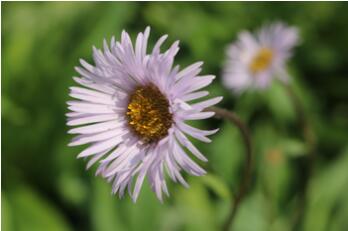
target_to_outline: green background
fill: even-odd
[[[1,80],[2,100],[2,231],[77,230],[96,230],[100,231],[117,230],[218,230],[227,215],[232,195],[242,177],[244,150],[238,130],[232,125],[213,119],[197,124],[200,128],[221,127],[220,132],[213,136],[211,144],[196,143],[209,159],[209,164],[198,162],[208,170],[208,175],[203,177],[186,176],[191,186],[188,190],[177,184],[169,183],[171,196],[161,204],[145,183],[137,203],[133,204],[128,196],[121,200],[111,194],[111,186],[100,178],[94,176],[95,167],[85,172],[86,161],[75,158],[83,147],[66,147],[72,136],[67,134],[66,120],[68,87],[73,85],[72,76],[77,75],[74,70],[79,58],[91,61],[91,45],[101,47],[103,38],[110,39],[113,34],[118,40],[122,29],[126,29],[133,38],[149,24],[152,28],[149,47],[163,34],[170,34],[165,47],[177,39],[181,41],[181,49],[175,63],[184,66],[200,60],[205,62],[203,73],[217,74],[217,80],[208,88],[214,96],[223,95],[224,99],[220,106],[236,111],[251,128],[254,147],[254,169],[251,187],[237,214],[234,226],[235,230],[309,230],[345,230],[348,226],[348,72],[348,5],[344,3],[221,3],[80,3],[59,2],[44,3],[2,2],[2,76]],[[307,147],[303,141],[301,128],[297,125],[295,109],[283,87],[276,83],[264,92],[249,92],[239,97],[234,96],[222,86],[220,79],[226,46],[236,39],[237,33],[244,29],[253,30],[268,22],[281,20],[298,27],[303,41],[294,51],[294,56],[288,64],[292,79],[291,84],[302,103],[316,135],[317,149],[313,175],[307,185],[304,177]]]

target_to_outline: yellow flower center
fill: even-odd
[[[266,69],[270,66],[271,63],[273,58],[273,51],[267,48],[261,48],[257,54],[255,56],[249,66],[250,70],[253,74],[255,74]]]
[[[138,136],[146,142],[148,143],[156,141],[162,138],[167,135],[168,131],[172,124],[173,120],[172,115],[169,111],[169,103],[165,96],[161,93],[157,87],[153,85],[147,85],[145,86],[137,87],[133,93],[130,96],[127,113],[128,123],[130,127],[134,132]]]

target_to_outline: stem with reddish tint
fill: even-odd
[[[226,119],[233,124],[238,127],[242,136],[245,147],[245,166],[243,178],[240,183],[238,191],[234,195],[233,200],[231,204],[231,209],[225,222],[221,230],[227,231],[232,225],[233,221],[238,209],[240,204],[244,197],[247,191],[248,187],[250,183],[252,170],[252,150],[251,137],[249,131],[247,127],[235,113],[222,108],[214,107],[210,107],[205,110],[207,111],[211,111],[215,112],[215,118],[221,118]]]

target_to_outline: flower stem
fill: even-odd
[[[314,166],[316,158],[315,149],[316,151],[316,138],[309,120],[306,115],[303,105],[299,99],[294,92],[290,85],[286,84],[283,84],[289,97],[291,100],[295,108],[297,114],[299,125],[302,129],[303,137],[304,140],[307,145],[307,154],[304,161],[302,168],[301,181],[299,204],[299,210],[295,217],[295,229],[299,229],[302,224],[301,220],[304,216],[306,207],[306,199],[307,190],[309,182],[314,170]]]
[[[245,159],[245,166],[243,179],[241,180],[238,191],[234,195],[234,199],[231,204],[231,209],[225,222],[222,228],[223,231],[228,231],[232,224],[240,204],[246,193],[251,180],[252,164],[252,150],[251,137],[249,131],[247,127],[235,113],[222,108],[214,107],[210,107],[205,110],[215,112],[215,118],[221,118],[226,119],[238,127],[242,136],[245,147],[246,158]]]

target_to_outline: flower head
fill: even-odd
[[[123,31],[120,43],[113,38],[109,46],[105,40],[103,50],[93,48],[93,55],[95,66],[88,64],[85,60],[80,60],[82,67],[76,67],[76,71],[82,76],[73,78],[81,87],[71,87],[70,96],[77,100],[69,101],[68,125],[77,127],[70,130],[70,134],[79,134],[71,141],[70,146],[91,144],[77,156],[90,158],[86,168],[88,168],[96,162],[100,163],[96,172],[112,183],[112,191],[122,197],[127,189],[135,202],[146,176],[158,198],[162,201],[162,192],[169,194],[165,180],[165,171],[172,180],[188,186],[181,173],[181,169],[192,175],[200,176],[206,172],[187,155],[187,150],[202,161],[208,161],[203,155],[189,140],[188,135],[206,143],[211,141],[207,136],[215,133],[218,130],[207,131],[194,128],[184,122],[191,120],[199,120],[211,117],[215,114],[203,110],[219,102],[223,98],[219,97],[204,100],[200,102],[190,103],[190,101],[200,99],[210,93],[200,90],[209,85],[215,77],[211,75],[199,76],[201,70],[202,62],[198,62],[180,71],[178,66],[173,67],[174,58],[179,49],[177,41],[166,51],[161,53],[160,48],[167,36],[162,36],[157,42],[151,52],[147,54],[147,45],[150,29],[146,28],[145,32],[138,34],[134,48],[129,35]]]
[[[228,59],[225,65],[223,76],[223,81],[225,86],[233,90],[237,93],[249,88],[263,88],[268,87],[274,77],[276,77],[284,81],[287,81],[288,77],[285,66],[287,60],[291,55],[291,50],[298,42],[298,30],[294,27],[289,27],[279,22],[263,27],[254,35],[249,32],[241,32],[238,37],[238,41],[228,47],[227,53]]]

